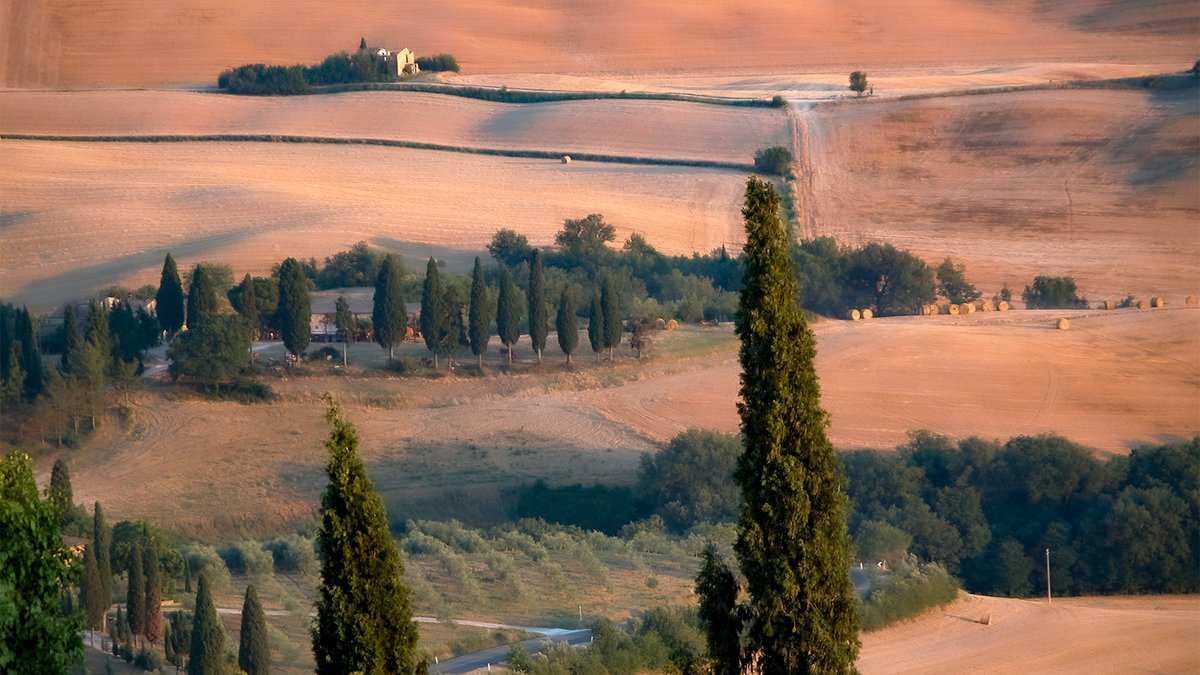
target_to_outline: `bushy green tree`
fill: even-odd
[[[405,339],[408,326],[408,321],[403,294],[403,270],[397,257],[389,253],[381,263],[376,277],[373,301],[372,322],[375,342],[388,351],[390,361],[394,360],[394,347]]]
[[[517,296],[517,289],[507,268],[502,270],[500,283],[497,316],[497,330],[499,338],[506,348],[508,361],[511,367],[513,347],[519,339],[520,333],[520,308]]]
[[[981,295],[974,285],[968,282],[965,275],[965,264],[955,264],[950,257],[946,257],[936,270],[936,275],[938,283],[938,292],[952,303],[957,304],[972,302],[978,299]]]
[[[514,267],[529,259],[532,249],[526,236],[510,229],[502,229],[497,231],[487,246],[490,255],[503,265],[509,267]]]
[[[62,542],[56,506],[39,498],[30,456],[17,452],[0,459],[0,671],[8,673],[67,673],[81,656],[83,616],[78,612],[64,612],[59,598],[79,579],[82,569]]]
[[[1022,298],[1027,308],[1034,309],[1086,308],[1088,304],[1086,298],[1078,295],[1076,283],[1071,276],[1046,276],[1040,275],[1035,277],[1031,285],[1026,286],[1022,294]]]
[[[317,287],[323,289],[370,286],[377,279],[385,254],[380,251],[372,250],[364,241],[360,241],[350,249],[326,258],[315,280]]]
[[[237,317],[219,316],[204,321],[201,325],[182,334],[173,341],[168,349],[169,372],[173,378],[183,377],[192,379],[218,393],[222,384],[226,384],[233,380],[250,366],[250,340],[244,325]]]
[[[579,339],[578,332],[578,318],[575,304],[574,295],[569,288],[564,288],[561,295],[556,316],[556,335],[560,348],[567,357],[567,364],[571,363],[572,354],[577,348]]]
[[[301,264],[294,258],[289,258],[283,261],[279,275],[279,302],[277,311],[278,321],[285,348],[298,359],[302,357],[311,340],[311,306],[308,279]]]
[[[874,306],[877,315],[884,316],[915,314],[922,304],[932,302],[935,298],[935,287],[933,270],[921,259],[904,250],[897,249],[891,244],[871,242],[852,252],[847,256],[845,273],[850,305],[857,308]]]
[[[763,174],[785,177],[791,177],[794,158],[793,154],[788,148],[781,146],[773,146],[756,151],[754,158],[754,166],[756,171]]]
[[[384,506],[357,454],[358,436],[339,408],[331,402],[328,418],[334,429],[326,446],[331,455],[326,470],[329,482],[322,499],[318,544],[321,572],[316,622],[311,635],[318,673],[415,673],[423,664],[416,651],[417,629],[412,617],[408,591],[403,582],[403,562],[389,531]]]
[[[193,269],[188,289],[187,302],[187,323],[189,330],[200,327],[206,322],[218,316],[220,311],[220,305],[215,282],[210,273],[209,266],[202,264],[197,264]]]
[[[156,300],[155,311],[162,329],[169,335],[173,335],[181,329],[185,321],[185,309],[183,288],[177,265],[172,256],[168,253],[165,259],[160,279],[160,283],[155,296]]]
[[[223,673],[225,668],[225,634],[211,596],[207,575],[202,573],[199,578],[194,612],[190,634],[190,646],[187,667],[188,675],[210,675],[214,673]]]
[[[661,516],[672,530],[681,533],[696,524],[731,520],[737,516],[742,495],[732,477],[742,445],[736,436],[698,429],[690,429],[677,435],[659,453],[642,455],[639,476],[638,493],[653,512]]]
[[[850,557],[840,465],[826,434],[828,419],[820,404],[820,390],[814,365],[815,341],[799,309],[786,231],[779,217],[779,198],[770,185],[753,176],[748,180],[743,211],[747,232],[745,277],[735,329],[741,341],[741,401],[738,405],[744,445],[735,476],[744,496],[735,549],[746,580],[755,618],[748,631],[748,663],[768,673],[844,672],[853,670],[859,647],[857,603],[848,573]]]
[[[617,238],[614,226],[605,222],[602,214],[589,214],[581,219],[565,219],[562,230],[556,235],[555,242],[570,258],[593,274],[602,268],[613,253],[606,245]]]
[[[476,257],[474,263],[470,293],[469,324],[469,339],[471,351],[477,358],[477,365],[482,368],[482,355],[486,352],[491,335],[491,324],[493,319],[494,311],[480,259]]]
[[[741,633],[744,621],[738,612],[737,598],[739,591],[739,585],[733,572],[713,543],[709,542],[703,550],[701,567],[697,577],[694,590],[699,599],[699,620],[705,630],[709,654],[714,675],[738,675],[742,672],[741,663]]]
[[[529,317],[528,328],[532,346],[540,364],[548,335],[548,314],[544,272],[540,249],[534,249],[530,257],[529,290],[527,298]]]
[[[860,97],[868,88],[867,74],[862,71],[853,71],[849,77],[849,89],[855,92]]]
[[[238,657],[238,664],[241,670],[248,675],[267,675],[270,670],[270,649],[265,614],[253,584],[249,584],[246,589],[242,611]]]

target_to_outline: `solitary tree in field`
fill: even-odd
[[[246,589],[241,617],[238,663],[239,668],[248,675],[268,675],[270,662],[270,653],[265,615],[253,584],[249,584]]]
[[[860,96],[868,89],[867,74],[862,71],[853,71],[849,77],[849,88],[856,93],[856,95]]]
[[[411,674],[423,665],[416,651],[418,632],[412,616],[407,587],[403,583],[403,561],[389,530],[385,508],[357,454],[358,435],[341,410],[332,402],[327,416],[334,430],[326,444],[330,457],[326,469],[329,482],[322,499],[318,549],[321,575],[316,622],[312,632],[313,649],[318,673],[341,674],[353,672]]]
[[[965,264],[955,264],[949,256],[936,269],[936,275],[938,283],[938,291],[953,304],[961,304],[977,300],[981,294],[974,286],[965,279]]]
[[[191,277],[187,299],[187,322],[189,329],[200,327],[203,323],[217,316],[219,311],[219,304],[215,281],[205,265],[197,264],[193,270]]]
[[[349,344],[354,341],[355,327],[354,318],[350,310],[348,302],[344,296],[339,296],[335,303],[335,325],[337,329],[337,335],[339,340],[343,346],[343,366],[347,365],[348,361],[347,353]]]
[[[602,303],[600,291],[595,291],[590,306],[589,319],[587,330],[590,345],[592,350],[596,356],[598,362],[604,345],[604,324]]]
[[[603,344],[609,351],[609,359],[613,360],[613,348],[620,344],[623,328],[620,316],[619,299],[616,291],[607,277],[602,284],[601,297],[603,324]]]
[[[491,335],[491,324],[494,312],[480,259],[476,256],[473,269],[468,324],[469,342],[472,353],[477,357],[477,366],[482,367],[482,356],[486,351]]]
[[[294,258],[289,257],[281,265],[279,276],[279,300],[277,312],[279,325],[285,348],[298,359],[303,355],[311,340],[311,307],[308,280],[302,265]]]
[[[515,285],[507,268],[502,270],[499,292],[497,315],[497,330],[499,338],[506,348],[509,366],[512,364],[512,348],[518,340],[520,335],[520,309],[516,294],[517,290]]]
[[[397,258],[389,253],[383,260],[375,282],[372,317],[374,340],[382,347],[388,350],[389,361],[394,360],[394,347],[402,342],[406,336],[408,319],[403,296],[403,271]]]
[[[174,335],[183,326],[185,319],[184,297],[182,283],[175,260],[168,253],[165,259],[156,296],[156,306],[155,311],[162,329],[170,335]]]
[[[225,635],[212,598],[206,573],[201,573],[198,585],[194,612],[190,634],[191,639],[187,668],[188,675],[206,675],[224,672],[224,649]]]
[[[530,273],[528,295],[528,304],[529,320],[528,329],[533,349],[537,353],[538,362],[541,363],[548,333],[548,319],[547,300],[545,296],[544,273],[540,250],[534,249],[530,258]]]
[[[572,355],[578,344],[578,320],[574,297],[569,288],[564,287],[560,298],[556,320],[556,330],[559,346],[567,357],[568,364],[570,364]]]
[[[735,327],[740,340],[741,400],[738,404],[744,447],[735,475],[744,495],[735,549],[747,583],[754,617],[748,631],[747,662],[756,672],[771,673],[852,672],[859,648],[857,602],[848,573],[851,559],[839,462],[826,434],[828,418],[820,403],[820,390],[814,365],[815,341],[800,312],[787,235],[779,216],[779,198],[770,184],[753,177],[748,180],[743,211],[747,232],[744,281]]]

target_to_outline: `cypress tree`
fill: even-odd
[[[241,617],[238,663],[239,667],[248,675],[265,675],[269,672],[270,654],[265,614],[259,600],[255,588],[252,583],[246,589]]]
[[[561,295],[556,318],[556,331],[558,343],[561,349],[567,357],[567,363],[571,364],[571,357],[578,344],[578,321],[574,297],[569,288],[564,288]]]
[[[24,307],[15,314],[15,338],[21,343],[20,363],[25,375],[24,386],[24,393],[27,400],[33,400],[44,392],[44,370],[38,343],[34,333],[33,321],[27,307]]]
[[[623,328],[620,317],[619,299],[608,278],[605,278],[602,286],[601,297],[603,324],[603,344],[609,351],[609,359],[613,360],[613,349],[620,344]]]
[[[748,181],[743,211],[747,232],[745,278],[735,325],[740,340],[741,400],[738,404],[744,447],[735,474],[744,495],[735,547],[746,581],[755,616],[748,633],[747,657],[750,668],[765,673],[852,672],[859,649],[857,603],[848,573],[851,559],[840,465],[826,434],[828,418],[820,403],[819,384],[814,366],[815,340],[799,310],[788,237],[779,216],[779,199],[771,185],[753,176]]]
[[[147,640],[153,644],[157,644],[163,635],[163,620],[161,608],[162,602],[162,593],[160,575],[160,563],[155,546],[147,546],[145,567],[146,573],[144,618],[142,631]]]
[[[224,633],[211,596],[206,575],[201,573],[199,580],[194,613],[190,635],[190,647],[187,668],[188,675],[206,675],[223,672],[224,666]]]
[[[246,321],[250,331],[252,340],[256,338],[259,330],[259,319],[260,311],[258,305],[258,300],[253,279],[248,272],[241,282],[238,289],[239,312]]]
[[[604,325],[602,304],[600,292],[596,291],[593,295],[589,316],[589,321],[587,329],[590,346],[595,354],[598,363],[604,344]]]
[[[78,321],[73,303],[67,303],[63,309],[63,349],[60,362],[60,368],[65,373],[71,373],[71,362],[72,354],[80,348],[83,342],[83,336]]]
[[[175,260],[168,253],[165,259],[156,296],[156,306],[155,311],[160,325],[165,332],[172,336],[181,329],[185,321],[184,297],[182,283]]]
[[[16,349],[15,308],[9,303],[0,304],[0,381],[7,382],[19,363],[19,356]]]
[[[112,356],[114,372],[126,365],[138,361],[141,351],[137,329],[137,320],[128,301],[119,301],[109,313],[109,330],[113,339]]]
[[[343,366],[347,365],[348,361],[348,345],[354,340],[355,334],[355,330],[354,319],[349,306],[348,302],[344,296],[340,296],[336,299],[335,306],[335,323],[338,333],[338,339],[343,343]]]
[[[55,507],[61,526],[69,522],[73,514],[75,507],[69,469],[63,459],[59,459],[53,464],[48,492],[48,501]]]
[[[702,565],[696,580],[695,592],[699,599],[699,614],[700,622],[705,631],[710,656],[713,660],[713,675],[739,675],[741,671],[740,633],[742,622],[737,613],[737,597],[739,589],[735,576],[718,552],[714,544],[709,542],[702,553]]]
[[[106,365],[111,361],[113,342],[109,326],[109,311],[100,301],[93,299],[90,303],[84,329],[84,336],[86,341],[94,345],[103,357]]]
[[[423,338],[428,349],[433,352],[435,369],[439,367],[439,356],[446,349],[451,321],[443,287],[435,260],[431,257],[428,262],[423,287],[421,303],[420,325]]]
[[[97,500],[94,504],[93,531],[92,540],[95,546],[97,566],[102,585],[102,594],[105,610],[112,604],[112,589],[113,577],[111,565],[111,554],[110,533],[105,522],[101,505]]]
[[[130,564],[127,577],[126,619],[133,634],[141,635],[144,631],[146,612],[146,583],[143,571],[143,554],[139,543],[134,549],[130,557]]]
[[[516,295],[516,288],[509,271],[506,267],[502,271],[497,312],[497,327],[499,338],[506,348],[508,355],[508,364],[512,365],[512,350],[520,335],[520,310]]]
[[[310,343],[311,335],[311,307],[308,280],[300,263],[294,258],[289,257],[282,263],[279,276],[279,287],[278,320],[284,344],[287,350],[298,359],[302,356]]]
[[[182,611],[176,611],[170,615],[165,634],[164,641],[170,648],[168,660],[178,668],[182,666],[190,648],[192,631],[192,622],[190,616]]]
[[[407,588],[403,584],[403,562],[389,531],[385,508],[357,454],[358,434],[336,405],[331,403],[327,417],[334,429],[326,446],[331,456],[326,468],[329,481],[321,505],[322,522],[318,535],[321,581],[317,603],[317,619],[312,633],[313,649],[318,673],[344,674],[353,672],[411,674],[422,664],[416,653],[417,629],[412,617]]]
[[[82,592],[86,621],[86,627],[91,630],[103,630],[104,614],[108,605],[104,598],[104,585],[101,578],[97,562],[95,542],[86,545],[84,555],[84,576],[82,586]]]
[[[187,298],[186,316],[189,329],[196,329],[206,321],[218,315],[220,307],[214,281],[208,269],[203,265],[197,263],[192,272]]]
[[[163,634],[164,660],[172,665],[176,665],[175,639],[170,627],[171,625],[168,620],[163,626]]]
[[[403,271],[396,256],[388,253],[380,266],[375,285],[372,316],[374,339],[380,346],[388,350],[390,362],[394,359],[394,347],[406,338],[408,322],[403,295]]]
[[[548,317],[547,302],[545,296],[544,273],[540,250],[535,249],[531,252],[528,300],[529,330],[532,346],[537,355],[538,362],[541,363],[548,333]]]
[[[477,358],[477,365],[482,368],[482,356],[486,351],[491,335],[491,324],[494,312],[491,302],[480,259],[476,256],[473,268],[469,314],[468,318],[469,330],[469,340],[471,351]]]

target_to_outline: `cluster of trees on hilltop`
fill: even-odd
[[[397,81],[397,76],[384,70],[381,57],[366,48],[365,39],[361,44],[362,49],[352,54],[341,52],[327,56],[319,63],[311,65],[289,65],[244,64],[221,72],[218,77],[218,87],[235,94],[258,95],[299,95],[312,93],[312,87],[329,85]],[[416,58],[416,63],[420,70],[428,72],[450,71],[459,73],[459,65],[455,57],[449,53]]]

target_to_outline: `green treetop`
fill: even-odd
[[[560,348],[567,357],[567,362],[571,364],[571,356],[577,347],[579,339],[578,332],[578,318],[574,297],[569,288],[564,288],[560,298],[556,320],[556,333]]]
[[[190,635],[191,639],[187,668],[188,675],[207,675],[224,672],[225,665],[224,632],[213,602],[206,573],[200,573]]]
[[[308,347],[311,337],[311,307],[308,279],[300,262],[290,256],[282,264],[279,275],[279,302],[277,310],[279,324],[285,348],[296,357],[300,358]]]
[[[520,335],[520,308],[517,297],[517,290],[509,271],[506,267],[502,272],[500,284],[497,317],[498,336],[508,352],[508,363],[512,364],[512,349]]]
[[[265,675],[269,673],[270,653],[265,615],[253,584],[247,586],[242,613],[238,658],[238,666],[248,675]]]
[[[394,347],[402,342],[406,336],[408,318],[406,312],[403,294],[403,271],[396,256],[388,254],[382,262],[376,279],[373,300],[372,322],[375,342],[388,351],[389,361],[394,360]]]
[[[494,312],[484,275],[480,258],[476,256],[472,276],[468,324],[469,342],[472,353],[477,357],[477,365],[482,368],[482,355],[486,351],[491,335],[491,323],[493,319]]]
[[[527,300],[528,304],[529,321],[528,328],[532,346],[540,364],[545,346],[548,333],[548,315],[543,266],[540,250],[535,248],[530,257],[530,271],[528,296]]]
[[[182,283],[175,260],[168,253],[165,259],[156,296],[156,306],[155,311],[162,329],[172,336],[179,331],[185,320],[185,309]]]

